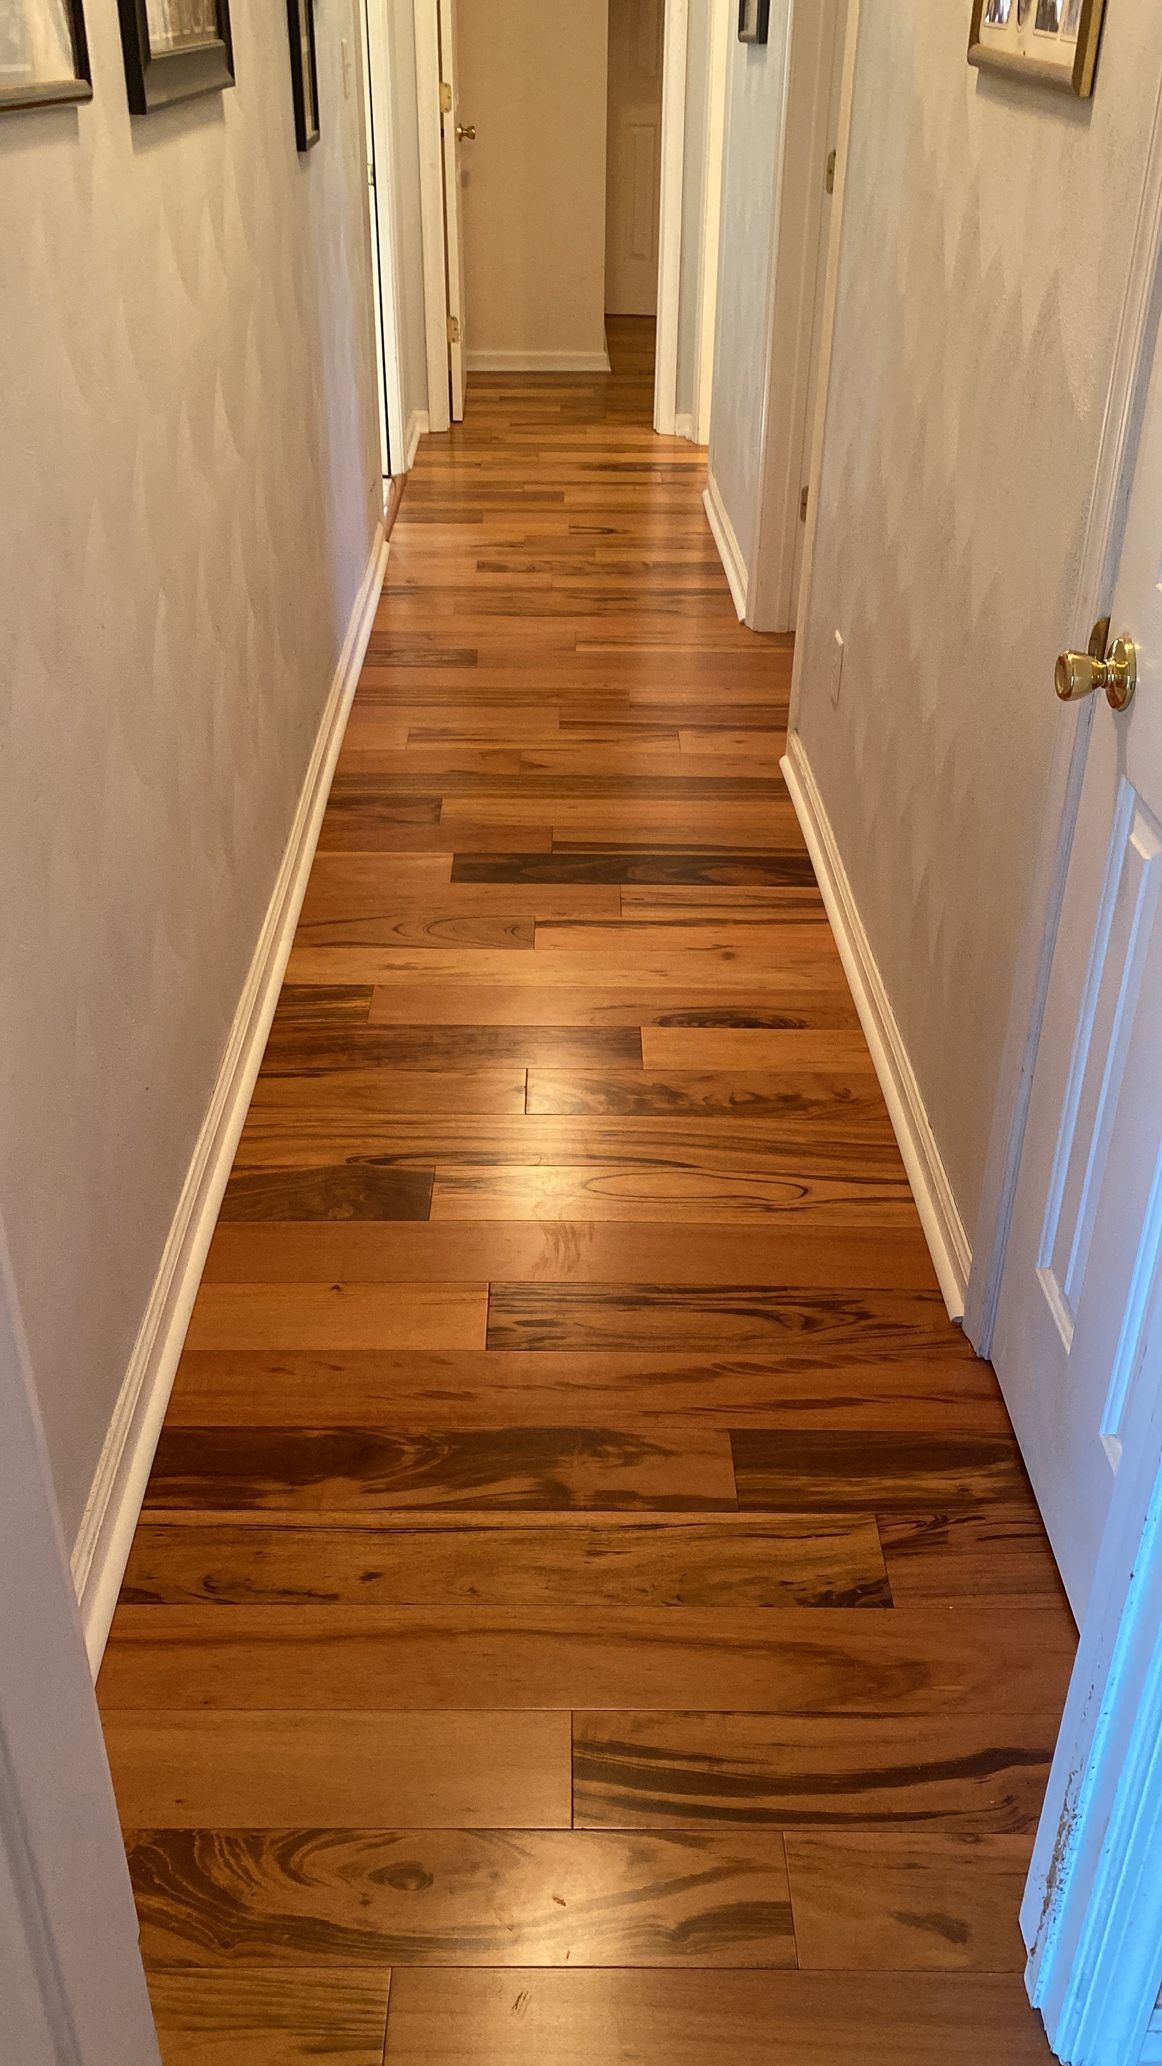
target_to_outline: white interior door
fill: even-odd
[[[475,140],[472,126],[462,121],[459,106],[456,24],[456,0],[439,0],[445,227],[451,412],[453,421],[463,421],[465,393],[464,355],[465,347],[465,276],[461,197],[461,142]]]
[[[1138,1379],[1158,1386],[1161,1374],[1142,1369],[1146,1305],[1162,1252],[1162,411],[1162,363],[1156,357],[1143,426],[1113,607],[1112,633],[1130,636],[1137,646],[1139,682],[1129,709],[1116,714],[1100,689],[1079,714],[1063,707],[1061,723],[1093,722],[1008,1247],[992,1354],[1075,1614],[1083,1615],[1122,1450],[1128,1398]]]
[[[405,470],[405,430],[399,358],[396,270],[395,200],[392,149],[391,67],[386,0],[363,0],[365,110],[371,208],[371,252],[378,369],[382,471],[386,481]]]
[[[613,314],[653,316],[657,311],[662,105],[663,0],[610,0],[606,223],[606,312]]]

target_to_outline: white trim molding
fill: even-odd
[[[346,722],[383,584],[388,548],[379,529],[348,624],[282,860],[210,1100],[165,1245],[159,1269],[114,1412],[73,1551],[72,1570],[91,1669],[99,1667],[205,1259],[267,1039],[303,898]]]
[[[428,412],[424,410],[414,409],[408,417],[405,434],[405,450],[402,471],[408,474],[414,465],[420,439],[424,435],[428,434],[430,426]]]
[[[441,78],[437,0],[413,0],[416,58],[417,113],[419,138],[419,203],[421,223],[429,428],[435,433],[445,433],[451,426],[446,239],[444,213],[443,137],[440,104]]]
[[[470,371],[556,374],[561,373],[610,373],[609,352],[605,349],[590,352],[510,349],[469,349],[465,355],[465,366]]]
[[[707,24],[708,47],[707,58],[708,91],[699,303],[697,391],[693,439],[701,445],[709,445],[713,386],[719,261],[730,53],[735,14],[734,0],[710,0]]]
[[[747,567],[732,523],[721,497],[713,473],[709,472],[703,498],[709,526],[719,553],[739,620],[745,619],[749,577]]]
[[[781,766],[809,851],[857,1011],[881,1085],[950,1319],[961,1321],[972,1253],[937,1145],[908,1053],[860,915],[832,828],[798,734],[792,733]]]
[[[661,435],[676,435],[676,421],[684,193],[685,144],[689,17],[688,0],[665,0],[664,25],[658,280],[654,412],[654,428]]]

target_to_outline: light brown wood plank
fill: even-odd
[[[865,1075],[874,1073],[870,1054],[861,1028],[820,1030],[799,1028],[643,1025],[642,1042],[644,1066],[649,1070],[735,1070],[785,1072],[837,1070]]]
[[[1013,1714],[1000,1696],[992,1709],[905,1716],[896,1709],[845,1716],[734,1712],[581,1713],[574,1717],[574,1805],[578,1826],[637,1827],[771,1826],[775,1828],[908,1833],[931,1831],[972,1836],[1019,1834],[1031,1840],[1038,1821],[1057,1729],[1056,1708]]]
[[[464,1116],[470,1114],[522,1114],[525,1108],[526,1070],[511,1066],[442,1074],[433,1070],[409,1072],[388,1068],[328,1071],[324,1076],[280,1074],[262,1078],[256,1086],[245,1131],[255,1131],[278,1118],[291,1134],[299,1121],[314,1129],[332,1128],[337,1136],[362,1125],[372,1129],[385,1115],[416,1114]]]
[[[488,1300],[487,1287],[442,1285],[345,1286],[341,1284],[251,1285],[204,1285],[196,1301],[185,1344],[191,1349],[404,1349],[480,1348],[484,1346]]]
[[[287,980],[299,984],[383,986],[400,982],[529,985],[537,989],[631,987],[682,992],[713,987],[720,993],[760,991],[776,982],[785,1001],[792,1006],[798,997],[843,995],[843,977],[838,958],[791,960],[773,969],[770,960],[753,941],[745,953],[732,945],[679,947],[672,940],[667,944],[635,944],[632,952],[615,955],[598,946],[530,953],[520,948],[294,946],[288,963]],[[806,928],[788,927],[792,935]]]
[[[788,994],[773,987],[769,977],[754,977],[742,992],[726,992],[693,971],[680,982],[680,990],[651,981],[614,985],[603,976],[594,983],[555,984],[538,988],[533,1009],[528,985],[515,979],[486,980],[483,973],[473,982],[432,982],[422,969],[410,980],[380,980],[374,985],[368,1020],[369,1025],[520,1025],[643,1028],[643,1046],[650,1026],[715,1029],[820,1030],[852,1029],[858,1024],[846,985]],[[670,1066],[670,1057],[653,1056],[649,1065]],[[750,1066],[764,1067],[764,1056],[756,1055]],[[321,988],[334,988],[318,972]]]
[[[783,1122],[791,1135],[804,1128],[835,1139],[838,1152],[855,1152],[866,1138],[879,1143],[890,1137],[890,1121],[877,1085],[868,1079],[799,1075],[792,1077],[757,1072],[555,1071],[536,1069],[529,1071],[527,1109],[530,1114],[658,1116],[742,1119],[752,1118]]]
[[[1027,2001],[1022,1980],[1012,1976],[926,1974],[848,1975],[840,1986],[831,1975],[773,1972],[720,1974],[710,1983],[698,1973],[655,1971],[546,1971],[529,1968],[504,1972],[399,1970],[394,1979],[385,2066],[546,2066],[723,2066],[835,2066],[858,2059],[860,2066],[1029,2066],[1052,2066],[1041,2022]]]
[[[129,1832],[128,1854],[147,1961],[210,1968],[263,1963],[274,1966],[599,1967],[793,1968],[795,1948],[782,1843],[766,1833],[529,1832],[340,1830],[295,1826],[278,1830]]]
[[[276,1971],[263,1967],[219,1972],[151,1969],[147,1977],[164,2066],[315,2066],[322,2058],[339,2066],[382,2066],[390,1977],[386,1970],[297,1969]]]
[[[1032,1851],[1031,1835],[944,1836],[927,1831],[881,1831],[838,1834],[792,1831],[786,1840],[799,1962],[804,1971],[915,1973],[924,1970],[1023,1974],[1027,1956],[1017,1921]]]
[[[1033,1606],[1009,1612],[1000,1624],[991,1609],[899,1608],[883,1615],[841,1608],[774,1615],[758,1610],[622,1608],[601,1613],[482,1608],[466,1618],[463,1609],[320,1608],[120,1607],[101,1673],[102,1698],[109,1710],[163,1706],[393,1709],[592,1706],[862,1714],[889,1705],[896,1714],[1042,1712],[1064,1700],[1075,1642],[1056,1613]]]
[[[796,1353],[881,1360],[895,1353],[925,1354],[959,1361],[972,1354],[962,1335],[949,1326],[939,1293],[827,1292],[762,1286],[635,1285],[511,1283],[494,1280],[490,1286],[487,1346],[497,1350],[559,1351],[566,1349],[646,1350],[724,1353]],[[758,1437],[739,1448],[758,1489],[764,1468],[777,1469],[781,1451],[773,1444],[769,1454]],[[878,1483],[881,1445],[870,1441],[843,1453],[854,1470],[862,1464],[865,1477]],[[1016,1449],[1011,1440],[1006,1448],[1015,1465]],[[891,1457],[896,1477],[901,1460]]]
[[[996,1501],[982,1508],[925,1513],[887,1513],[880,1515],[880,1534],[899,1600],[913,1602],[991,1597],[998,1600],[1038,1598],[1064,1605],[1064,1591],[1041,1518],[1026,1496],[1009,1505]]]
[[[570,1718],[563,1712],[450,1710],[415,1713],[299,1709],[279,1714],[258,1708],[235,1712],[202,1709],[104,1712],[104,1733],[122,1822],[133,1827],[256,1829],[302,1824],[331,1828],[392,1827],[567,1828],[571,1821]]]
[[[325,1513],[303,1521],[289,1514],[221,1513],[194,1509],[146,1515],[136,1532],[121,1598],[131,1604],[401,1605],[550,1607],[567,1598],[574,1608],[637,1605],[684,1607],[890,1606],[892,1601],[875,1524],[866,1520],[784,1516],[758,1519],[723,1513],[710,1520],[671,1514],[454,1516],[435,1513],[368,1523],[362,1515]]]

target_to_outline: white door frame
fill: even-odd
[[[1037,1055],[1093,716],[1087,703],[1072,718],[1063,710],[1048,774],[1027,917],[1014,978],[1013,995],[993,1115],[981,1210],[972,1235],[972,1264],[965,1301],[964,1329],[981,1356],[990,1355]],[[1127,475],[1135,455],[1138,417],[1150,371],[1150,340],[1162,270],[1162,97],[1160,93],[1148,141],[1144,179],[1105,408],[1102,434],[1081,560],[1072,623],[1062,625],[1062,644],[1087,649],[1093,624],[1109,613],[1120,555]]]
[[[6,2055],[26,2066],[161,2066],[138,1946],[138,1925],[76,1600],[52,1488],[4,1234],[0,1225],[0,1924],[0,1998],[4,2003]]]
[[[415,34],[420,187],[419,196],[423,257],[425,334],[428,394],[428,427],[432,433],[448,432],[451,422],[448,346],[448,313],[444,203],[438,0],[413,0]]]
[[[822,354],[824,321],[820,321],[819,268],[828,264],[821,244],[827,228],[826,176],[837,66],[843,64],[845,45],[840,41],[843,0],[810,0],[809,6],[792,5],[787,42],[783,150],[777,176],[769,270],[766,361],[757,491],[745,620],[752,629],[786,634],[795,626],[804,515],[801,504],[805,481],[814,477],[809,466],[814,426],[808,420],[815,372]],[[838,181],[840,155],[837,141],[835,177]],[[823,319],[828,314],[824,287]]]
[[[1021,1918],[1029,1954],[1028,1985],[1054,2051],[1073,2066],[1134,2066],[1162,2059],[1162,2018],[1155,2012],[1162,1981],[1162,1560],[1162,1269],[1156,1275],[1139,1379],[1127,1402],[1122,1456],[1049,1783]]]
[[[361,0],[370,172],[370,202],[374,281],[378,296],[376,329],[380,352],[379,379],[386,416],[386,441],[391,448],[388,471],[393,478],[408,470],[410,464],[402,393],[398,269],[399,238],[391,91],[391,74],[385,0]]]
[[[686,226],[686,137],[689,82],[689,0],[665,0],[664,18],[657,335],[655,371],[654,428],[661,435],[679,435],[707,445],[713,373],[730,29],[737,0],[708,0],[706,69],[707,99],[699,274],[696,288],[698,305],[698,350],[694,412],[679,414],[677,393],[683,233]]]

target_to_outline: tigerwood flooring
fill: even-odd
[[[167,2066],[718,2066],[1026,2066],[1049,2056],[1024,1994],[1017,1910],[1073,1651],[1073,1630],[993,1375],[947,1321],[886,1112],[779,769],[792,652],[739,627],[702,512],[703,455],[651,433],[649,327],[611,324],[612,378],[475,379],[465,426],[423,446],[396,525],[389,569],[269,1045],[210,1252],[102,1674],[100,1694]]]

